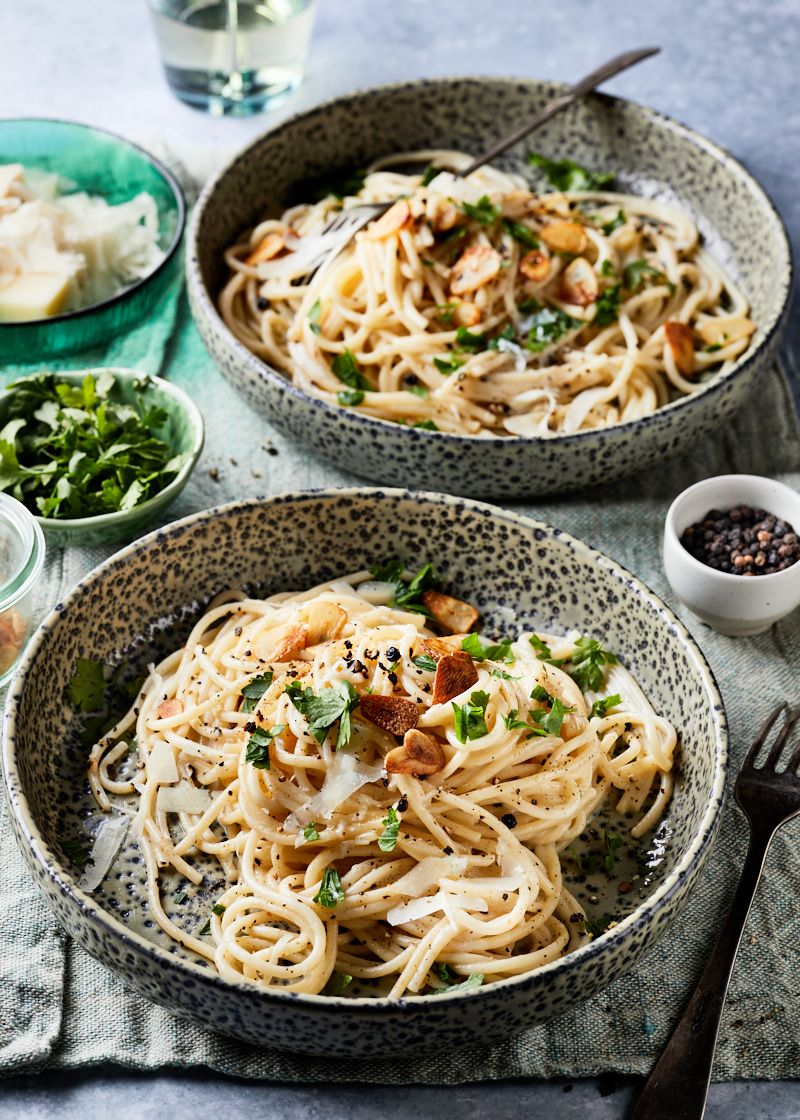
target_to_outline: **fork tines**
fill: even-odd
[[[745,757],[742,768],[748,767],[754,770],[756,760],[780,714],[785,711],[784,723],[773,744],[762,766],[757,769],[775,770],[787,740],[800,718],[800,706],[790,707],[786,701],[782,701],[769,715]],[[786,767],[787,771],[791,773],[800,765],[800,745],[793,753]]]

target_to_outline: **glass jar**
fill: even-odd
[[[45,545],[42,530],[22,504],[4,493],[0,493],[0,688],[8,682],[26,642],[30,628],[33,593],[44,563]]]

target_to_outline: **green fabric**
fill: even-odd
[[[747,830],[741,813],[730,802],[711,867],[676,927],[627,977],[567,1015],[499,1045],[411,1060],[329,1061],[272,1052],[213,1036],[143,1001],[65,936],[40,900],[13,841],[4,807],[0,824],[0,1073],[78,1067],[111,1061],[132,1068],[203,1065],[228,1074],[285,1081],[347,1081],[444,1084],[512,1076],[587,1075],[605,1071],[647,1073],[699,975],[731,897],[746,848]],[[756,638],[732,639],[714,633],[678,606],[666,582],[660,560],[662,522],[669,502],[682,488],[708,475],[730,471],[770,474],[799,487],[800,442],[787,384],[776,368],[759,385],[757,407],[748,407],[712,441],[696,446],[684,459],[622,484],[581,495],[520,505],[518,509],[560,526],[611,555],[642,578],[681,615],[702,646],[722,687],[730,719],[735,768],[761,719],[778,697],[798,699],[797,669],[800,659],[797,613]],[[234,498],[353,483],[353,478],[294,447],[239,400],[215,370],[194,329],[183,296],[175,312],[175,292],[159,319],[91,358],[91,362],[130,365],[166,375],[191,393],[207,421],[206,449],[193,478],[169,514],[172,519]],[[739,957],[717,1049],[715,1080],[800,1076],[800,1033],[796,1029],[800,987],[799,824],[782,829],[772,847]],[[79,549],[49,552],[36,603],[37,619],[108,552]]]

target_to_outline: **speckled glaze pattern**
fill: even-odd
[[[551,83],[485,78],[424,80],[371,89],[332,101],[286,121],[251,143],[206,187],[194,211],[187,243],[187,280],[193,316],[207,350],[224,377],[256,410],[310,451],[373,482],[415,487],[435,486],[445,492],[503,499],[550,494],[588,487],[649,468],[702,440],[714,439],[774,357],[786,319],[792,272],[791,251],[782,221],[760,186],[730,155],[684,125],[637,104],[593,94],[549,122],[531,139],[498,159],[497,164],[543,186],[523,157],[529,146],[553,158],[568,156],[592,168],[617,169],[619,189],[678,203],[695,219],[712,254],[731,271],[747,295],[757,329],[752,346],[731,372],[649,416],[605,429],[547,438],[521,437],[488,440],[399,426],[312,398],[248,351],[224,325],[213,303],[225,279],[224,250],[260,218],[303,199],[303,181],[337,170],[363,166],[389,151],[441,146],[479,153],[565,88]]]
[[[728,734],[721,699],[708,664],[680,622],[645,586],[602,554],[544,524],[473,501],[397,490],[353,489],[282,495],[200,513],[141,539],[94,570],[47,618],[33,638],[10,689],[4,719],[3,758],[7,797],[17,841],[40,890],[66,931],[140,994],[203,1026],[273,1048],[338,1056],[426,1052],[432,1036],[443,1051],[508,1036],[559,1014],[603,988],[631,966],[673,923],[704,868],[719,824],[726,783]],[[80,875],[60,848],[64,837],[81,836],[84,816],[92,808],[78,726],[62,697],[79,655],[115,664],[126,659],[131,676],[181,643],[212,595],[227,586],[245,586],[252,594],[302,588],[398,554],[414,569],[426,556],[434,559],[448,589],[480,607],[483,632],[514,635],[525,626],[564,632],[574,627],[605,641],[635,673],[657,710],[680,728],[679,779],[663,825],[667,853],[645,899],[613,929],[570,956],[528,975],[466,994],[389,1001],[272,994],[223,979],[164,939],[148,916],[141,857],[131,836],[99,891],[89,897],[76,886]],[[168,910],[185,880],[165,890]],[[198,918],[209,906],[202,892],[194,897]]]

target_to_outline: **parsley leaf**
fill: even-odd
[[[461,209],[467,216],[485,226],[489,226],[499,217],[501,210],[500,205],[492,205],[487,195],[483,195],[475,205],[468,202],[461,203]]]
[[[335,376],[353,389],[364,391],[370,391],[373,387],[360,371],[354,356],[346,347],[342,354],[337,354],[332,361],[331,369]]]
[[[531,313],[530,318],[525,320],[525,328],[528,332],[525,344],[526,348],[534,352],[540,352],[560,339],[571,330],[584,325],[583,321],[574,319],[563,311],[546,307],[540,307]]]
[[[420,185],[422,187],[428,186],[437,176],[441,170],[430,163],[426,169],[423,175]]]
[[[429,389],[423,385],[413,385],[405,387],[407,391],[423,399],[428,399],[429,395]]]
[[[497,669],[493,669],[491,676],[499,678],[505,680],[517,680],[522,678],[520,677],[516,677]]]
[[[444,993],[470,990],[478,987],[482,985],[484,979],[484,975],[479,973],[472,973],[462,982],[453,984],[440,988],[432,990],[430,995],[439,995]]]
[[[181,904],[186,901],[188,896],[185,891],[181,891],[178,895],[175,896],[174,901],[177,904]]]
[[[615,919],[612,915],[606,914],[596,922],[594,922],[584,916],[584,925],[585,931],[595,937],[599,936],[606,931]]]
[[[400,823],[400,820],[394,808],[390,806],[387,811],[387,816],[381,823],[385,826],[384,831],[378,840],[378,845],[381,851],[387,853],[393,851],[397,841]]]
[[[589,171],[574,161],[567,159],[559,161],[551,161],[544,156],[533,152],[527,152],[527,158],[531,165],[541,167],[552,186],[561,191],[592,191],[601,189],[615,178],[615,173],[601,173]]]
[[[272,671],[269,671],[264,674],[253,678],[242,690],[242,704],[240,710],[244,713],[250,713],[254,711],[259,701],[270,686],[274,675]]]
[[[317,822],[311,822],[303,828],[302,832],[305,842],[314,842],[320,839],[317,829]]]
[[[602,642],[587,638],[579,638],[575,644],[575,649],[571,657],[571,661],[573,668],[568,670],[569,674],[578,685],[582,692],[590,691],[597,691],[602,685],[604,680],[603,665],[613,665],[618,663],[618,658],[613,654],[602,650]]]
[[[565,664],[565,659],[554,659],[550,649],[535,633],[529,638],[529,642],[535,650],[537,658],[544,663],[553,665],[559,667]]]
[[[504,217],[502,220],[502,224],[511,236],[528,250],[533,250],[539,248],[539,242],[533,232],[526,226],[510,218]]]
[[[589,869],[591,862],[590,858],[583,860],[572,845],[567,847],[566,851],[570,853],[577,865],[580,874],[585,874],[589,873]]]
[[[364,391],[356,389],[337,391],[337,399],[340,405],[347,407],[360,405],[364,399]]]
[[[467,652],[473,659],[478,661],[506,659],[509,655],[511,643],[509,639],[502,639],[500,643],[483,646],[477,634],[471,633],[462,639],[461,646],[462,651]]]
[[[102,663],[89,659],[79,658],[76,663],[76,671],[68,682],[65,691],[66,698],[81,711],[96,711],[100,714],[85,720],[81,740],[82,745],[89,749],[118,722],[120,717],[128,710],[143,684],[144,677],[138,677],[123,684],[120,679],[128,663],[121,663],[107,681]]]
[[[440,305],[436,305],[434,309],[436,312],[436,318],[446,325],[451,325],[453,316],[455,310],[458,305],[456,302],[449,302]]]
[[[443,983],[452,985],[453,984],[459,982],[459,976],[449,965],[445,963],[436,962],[432,965],[431,970]]]
[[[102,664],[91,659],[83,658],[78,658],[76,664],[76,671],[69,681],[66,690],[68,698],[79,711],[98,711],[103,705],[104,696],[107,685]]]
[[[434,364],[441,373],[448,375],[452,373],[465,364],[465,359],[460,359],[451,354],[448,358],[433,357]]]
[[[308,318],[311,331],[318,336],[321,332],[321,327],[318,322],[321,310],[320,300],[318,298],[308,312]]]
[[[339,873],[335,869],[328,867],[324,869],[322,881],[319,890],[312,900],[327,908],[335,908],[338,902],[344,900],[345,895],[340,880]]]
[[[561,731],[564,716],[567,712],[574,711],[574,707],[565,709],[560,698],[551,698],[552,706],[549,712],[542,709],[532,710],[530,714],[531,718],[542,727],[545,732],[550,735],[559,736]]]
[[[206,920],[206,921],[202,928],[198,931],[200,936],[210,936],[211,930],[210,918]]]
[[[307,181],[304,187],[304,198],[317,202],[331,196],[341,199],[358,194],[363,189],[367,171],[358,169],[345,172],[337,176]]]
[[[512,342],[517,342],[517,335],[513,326],[509,323],[499,334],[488,341],[487,348],[489,350],[496,351],[500,349],[499,344],[500,340]]]
[[[424,565],[407,584],[402,578],[405,567],[404,563],[397,558],[384,565],[375,565],[369,569],[376,580],[394,584],[395,592],[389,606],[399,606],[406,610],[422,614],[431,619],[431,614],[418,599],[425,590],[437,589],[442,581],[436,576],[431,563]]]
[[[625,287],[632,292],[636,292],[641,287],[651,283],[666,284],[670,290],[670,294],[674,294],[675,286],[669,281],[664,273],[648,264],[644,259],[639,259],[626,266],[623,272]]]
[[[590,718],[598,717],[603,718],[608,714],[609,709],[621,703],[621,697],[618,693],[614,695],[594,701],[591,708],[590,714]]]
[[[323,988],[321,994],[328,996],[335,996],[340,995],[345,988],[352,982],[353,976],[344,973],[333,972],[331,976]]]
[[[531,739],[535,736],[543,736],[547,733],[542,729],[538,727],[534,727],[529,723],[518,718],[519,714],[518,709],[514,708],[506,715],[502,716],[506,729],[511,730],[524,730],[528,731],[527,739]]]
[[[219,903],[215,903],[212,907],[212,911],[216,916],[220,916],[225,913],[226,907]]]
[[[616,229],[625,224],[627,220],[623,210],[619,209],[614,219],[602,226],[602,231],[606,236],[610,236]]]
[[[249,737],[246,749],[245,762],[251,764],[258,769],[271,769],[269,750],[269,746],[273,739],[285,729],[286,725],[277,725],[273,729],[257,728]]]
[[[64,853],[70,861],[80,868],[84,867],[88,861],[89,857],[78,839],[72,838],[61,842],[61,846]]]
[[[339,719],[339,727],[335,747],[336,751],[349,741],[351,731],[350,714],[359,703],[359,696],[352,684],[347,681],[338,681],[334,686],[323,688],[319,695],[315,695],[310,687],[303,687],[300,681],[295,680],[290,683],[286,691],[295,708],[308,720],[310,732],[319,743],[323,743],[332,725]]]
[[[435,659],[427,655],[423,654],[412,658],[413,663],[419,668],[425,671],[436,672],[437,663]]]
[[[610,259],[609,258],[605,258],[602,263],[601,270],[601,276],[606,277],[616,277],[616,271]]]
[[[459,326],[456,333],[456,342],[457,346],[464,350],[469,350],[478,351],[486,348],[486,340],[483,334],[474,334],[463,326]]]
[[[596,311],[594,322],[598,327],[605,327],[618,319],[621,300],[621,287],[618,283],[602,294],[596,301]]]
[[[606,824],[604,836],[606,852],[605,862],[606,870],[609,875],[614,872],[615,862],[615,852],[622,844],[622,837],[617,833],[610,831],[610,825],[608,821]]]
[[[425,419],[427,420],[415,422],[413,425],[414,428],[433,431],[440,431],[439,427],[435,423],[432,419]]]
[[[704,348],[703,353],[712,353],[718,351],[722,349],[721,343],[714,343]]]
[[[470,704],[458,705],[455,701],[451,701],[455,716],[455,730],[459,742],[464,743],[468,740],[475,740],[488,734],[488,730],[485,720],[485,713],[489,698],[488,694],[482,691],[475,691],[470,694]]]

